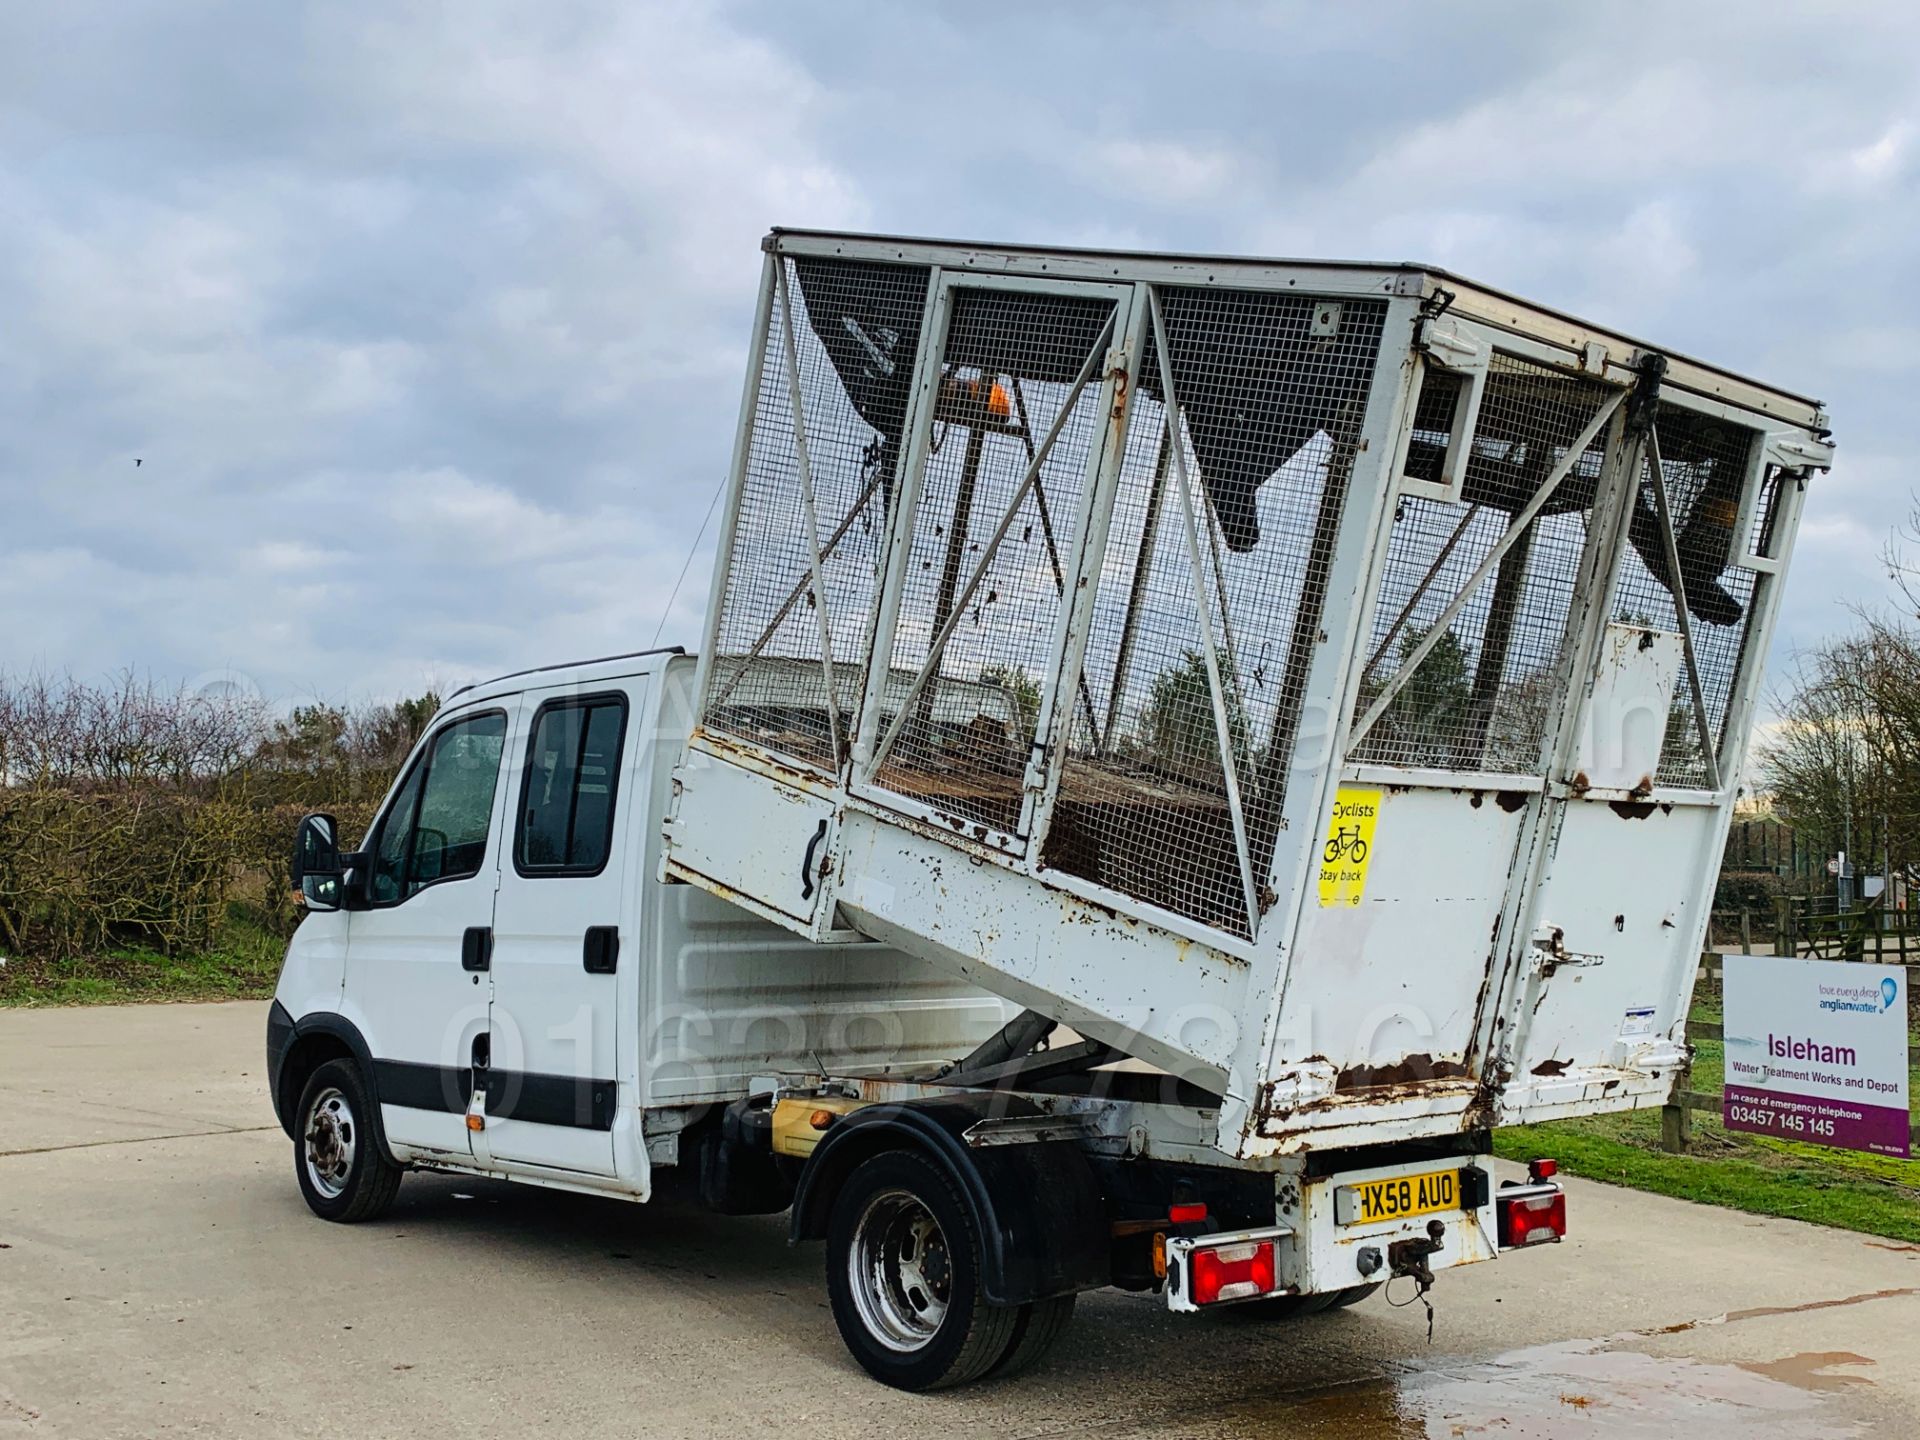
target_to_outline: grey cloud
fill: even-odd
[[[1151,8],[904,6],[874,2],[837,6],[12,6],[0,24],[0,306],[9,319],[0,380],[0,665],[191,676],[231,665],[274,696],[382,694],[539,660],[646,644],[727,458],[763,229],[777,223],[1188,249],[1427,259],[1829,400],[1842,447],[1839,469],[1813,493],[1779,649],[1808,642],[1887,593],[1876,553],[1914,483],[1908,434],[1919,312],[1903,291],[1920,225],[1920,17],[1902,7],[1610,6],[1321,7],[1221,5]],[[693,641],[706,582],[702,556],[675,606],[668,637]]]

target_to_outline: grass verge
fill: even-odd
[[[0,1008],[264,998],[272,996],[286,942],[255,924],[239,906],[234,908],[215,948],[204,953],[170,956],[137,946],[69,960],[41,960],[11,956],[0,970]]]

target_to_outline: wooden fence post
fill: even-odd
[[[1661,1145],[1663,1150],[1672,1153],[1684,1153],[1688,1150],[1691,1137],[1691,1123],[1687,1097],[1690,1090],[1690,1066],[1684,1066],[1675,1072],[1672,1089],[1661,1114]]]

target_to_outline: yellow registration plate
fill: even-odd
[[[1424,1174],[1368,1181],[1337,1188],[1335,1194],[1336,1220],[1341,1224],[1378,1223],[1462,1208],[1460,1171],[1444,1170]]]

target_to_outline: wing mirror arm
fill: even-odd
[[[297,828],[289,872],[293,887],[298,891],[302,906],[309,911],[321,912],[364,907],[365,852],[340,852],[337,841],[338,827],[334,815],[316,812],[303,818]]]
[[[341,870],[341,908],[347,910],[359,910],[369,908],[366,883],[372,859],[371,853],[367,851],[344,852],[340,857]]]

